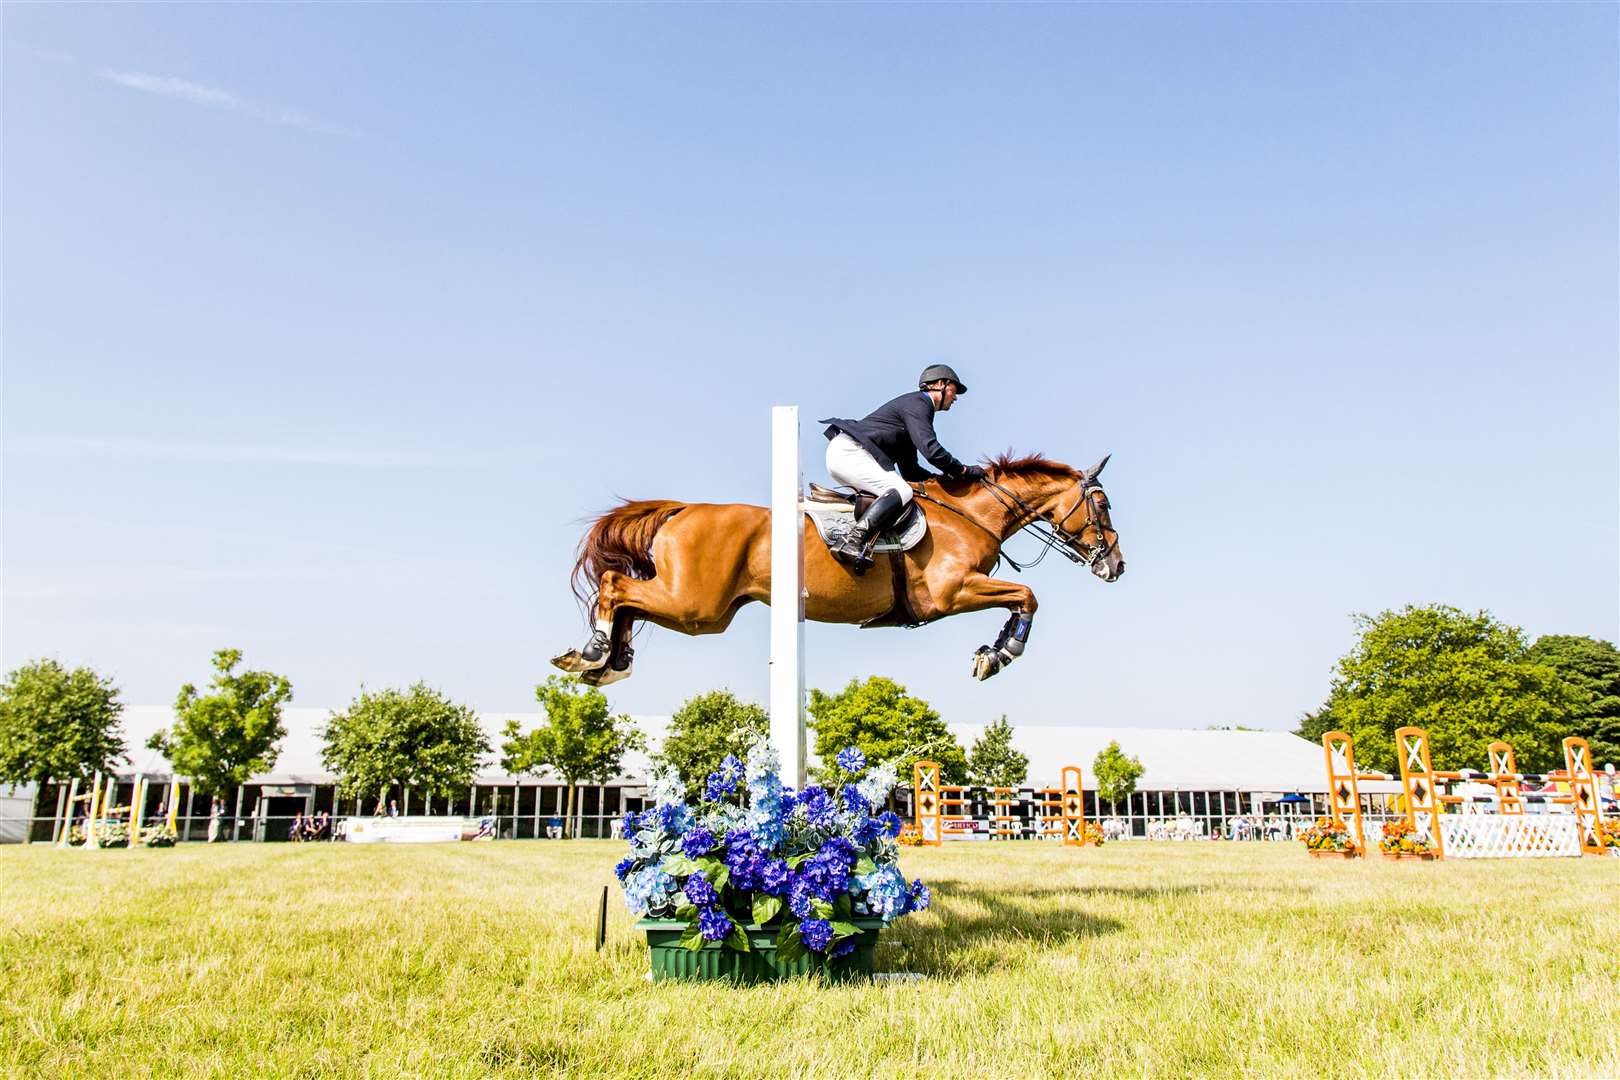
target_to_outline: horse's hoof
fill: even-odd
[[[572,649],[567,652],[553,658],[551,664],[565,672],[576,674],[582,674],[595,671],[606,666],[607,662],[606,655],[593,661],[586,658],[577,650]]]
[[[606,686],[629,677],[631,671],[628,666],[621,670],[608,666],[591,673],[584,677],[584,681],[595,686]]]
[[[998,672],[1002,666],[1001,659],[998,653],[987,646],[982,646],[975,653],[973,659],[973,676],[980,681],[986,680]]]

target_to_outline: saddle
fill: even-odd
[[[847,488],[828,488],[812,482],[808,493],[801,501],[801,508],[811,519],[824,542],[831,546],[841,542],[844,537],[877,498],[873,493]],[[881,534],[873,550],[874,554],[908,551],[920,541],[927,530],[927,520],[917,501],[913,498],[895,524]]]

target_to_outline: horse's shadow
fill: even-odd
[[[930,975],[982,974],[1014,963],[1031,949],[1064,951],[1083,947],[1087,940],[1124,930],[1126,922],[1093,913],[1088,902],[1102,897],[1146,904],[1198,892],[1191,884],[1159,887],[1091,885],[1068,888],[987,888],[949,879],[932,881],[931,926],[905,919],[886,932],[879,947],[878,966]]]

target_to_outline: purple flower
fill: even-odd
[[[700,907],[706,907],[716,904],[719,899],[719,894],[712,884],[699,872],[687,877],[683,890],[687,898],[691,903]]]
[[[630,870],[634,867],[635,861],[634,857],[626,857],[615,866],[614,871],[619,881],[624,882]]]
[[[731,933],[734,923],[722,909],[711,907],[702,909],[699,914],[698,924],[702,937],[708,941],[722,941]]]
[[[835,760],[838,766],[847,772],[858,772],[865,768],[866,762],[863,752],[856,747],[852,746],[846,748],[838,753]]]
[[[927,909],[931,901],[931,893],[927,886],[918,879],[912,882],[909,907],[909,911],[921,911]]]
[[[826,920],[814,918],[802,920],[800,929],[801,939],[805,946],[814,952],[824,952],[832,941],[833,937],[833,930],[831,924]]]
[[[696,827],[687,832],[682,839],[682,851],[689,859],[697,859],[712,850],[715,844],[715,837],[707,829]]]

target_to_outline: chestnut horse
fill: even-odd
[[[1012,534],[1027,528],[1108,583],[1122,575],[1125,564],[1109,514],[1109,502],[1097,478],[1108,457],[1086,472],[1037,455],[1015,459],[1005,454],[989,463],[984,481],[931,479],[914,488],[928,518],[928,532],[909,552],[889,554],[890,570],[884,573],[882,556],[873,571],[859,577],[833,557],[815,529],[806,527],[804,559],[805,617],[813,621],[869,625],[921,625],[953,614],[1006,607],[1011,613],[994,645],[981,647],[974,655],[973,676],[985,680],[1023,653],[1037,601],[1028,586],[990,576],[1002,555],[1001,546]],[[575,593],[597,618],[590,642],[553,659],[554,665],[599,686],[629,677],[632,659],[631,632],[639,619],[690,635],[724,632],[739,609],[752,601],[769,602],[771,586],[771,511],[758,505],[628,501],[597,518],[582,540],[573,576]]]

